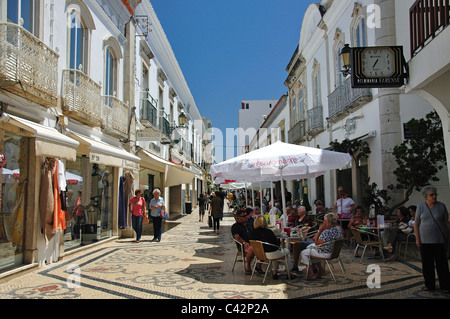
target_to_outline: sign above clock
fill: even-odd
[[[380,47],[360,47],[352,48],[351,60],[352,70],[352,88],[387,88],[400,87],[405,85],[405,79],[407,79],[407,75],[404,71],[405,65],[402,46],[384,46]]]

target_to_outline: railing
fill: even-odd
[[[102,109],[101,86],[96,83],[81,71],[69,69],[67,70],[63,70],[63,113],[93,127],[101,126],[102,122]]]
[[[440,32],[450,24],[449,18],[450,10],[450,0],[417,0],[410,9],[410,20],[411,56],[413,56],[420,50]]]
[[[141,112],[141,123],[148,127],[157,127],[157,101],[147,92],[143,92]]]
[[[0,83],[2,83],[2,88],[17,94],[22,95],[26,94],[27,98],[47,107],[55,107],[57,104],[58,63],[59,55],[40,40],[21,26],[10,23],[0,23]]]
[[[288,142],[292,144],[296,144],[305,137],[305,121],[303,120],[298,122],[289,130],[288,135]]]
[[[128,105],[124,103],[114,96],[103,96],[103,117],[104,131],[109,134],[120,138],[128,136],[128,126],[129,114]]]
[[[160,119],[160,129],[162,132],[164,134],[170,138],[171,133],[170,122],[166,118],[162,117]]]
[[[328,96],[329,119],[363,103],[370,101],[372,99],[371,88],[352,88],[351,78],[348,78],[344,83]]]
[[[317,106],[307,111],[308,121],[308,132],[316,129],[323,128],[323,107],[321,106]]]

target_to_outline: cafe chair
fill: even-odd
[[[233,239],[236,244],[237,249],[234,262],[232,269],[233,272],[235,267],[237,260],[238,262],[238,257],[241,257],[241,259],[243,263],[244,270],[245,272],[246,266],[246,259],[244,245],[240,242],[233,238]]]
[[[279,246],[276,246],[266,242],[257,241],[253,240],[250,240],[250,243],[253,249],[256,258],[250,280],[252,280],[256,267],[257,263],[266,264],[267,266],[263,281],[263,285],[265,282],[265,278],[266,280],[267,273],[271,266],[273,261],[279,261],[284,260],[285,266],[288,276],[289,280],[291,278],[290,274],[290,270],[288,266],[287,257],[286,255],[283,257],[272,259],[267,258],[262,244],[272,246],[279,248]]]
[[[361,264],[367,247],[370,247],[371,251],[373,251],[373,247],[379,247],[380,253],[382,257],[383,261],[385,261],[383,250],[383,245],[382,241],[378,240],[363,240],[361,234],[364,233],[369,235],[373,235],[373,234],[355,229],[351,229],[351,231],[355,239],[356,243],[356,247],[354,253],[354,258],[360,246],[361,247],[363,247],[363,252],[360,259]]]
[[[400,254],[401,247],[404,243],[405,247],[403,261],[405,261],[409,243],[415,243],[416,240],[415,235],[413,232],[407,235],[406,241],[401,241],[397,242],[397,247],[396,252],[397,250]],[[413,244],[413,248],[418,246],[414,245]]]
[[[326,243],[315,247],[321,247],[328,245],[332,245],[332,251],[330,257],[326,258],[322,257],[311,256],[311,254],[309,258],[309,263],[307,266],[306,274],[308,274],[309,268],[312,263],[320,262],[321,261],[325,261],[326,265],[327,265],[334,280],[336,284],[338,282],[337,281],[330,265],[330,262],[335,261],[338,263],[345,279],[346,281],[347,279],[345,272],[344,267],[341,260],[340,255],[345,240],[346,239],[343,238],[335,240],[332,244],[328,243]],[[312,249],[311,247],[310,250]]]

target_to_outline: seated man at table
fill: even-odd
[[[236,223],[233,224],[231,228],[232,235],[234,239],[243,244],[244,249],[246,257],[246,274],[252,274],[251,267],[251,263],[254,257],[254,253],[249,241],[250,239],[250,235],[247,229],[246,225],[248,218],[247,213],[245,209],[240,209],[236,214]],[[258,272],[262,272],[261,265],[258,266],[257,269]]]

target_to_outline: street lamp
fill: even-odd
[[[342,72],[344,76],[349,76],[347,75],[351,74],[351,56],[352,50],[349,45],[350,44],[345,44],[340,53],[341,65],[342,63],[343,69],[340,71]]]

